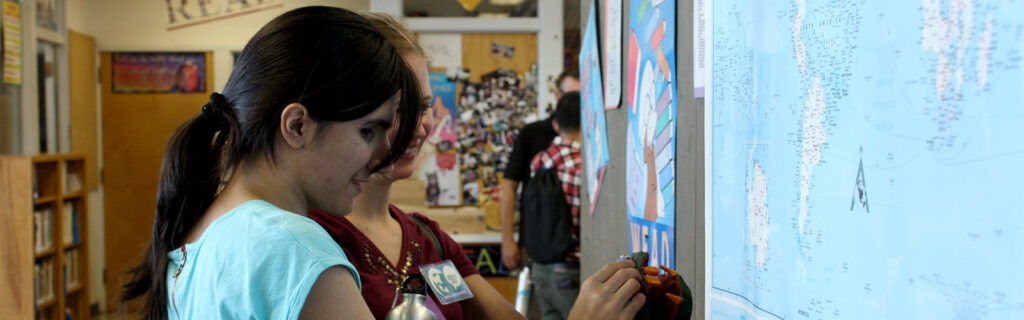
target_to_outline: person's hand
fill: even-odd
[[[610,263],[585,280],[580,289],[579,295],[569,315],[569,320],[590,319],[607,319],[626,320],[633,319],[638,311],[643,307],[646,301],[646,296],[639,292],[642,279],[641,275],[635,268],[634,262],[630,260],[623,260]]]
[[[502,259],[503,263],[508,270],[513,270],[519,266],[521,257],[520,254],[520,249],[514,240],[509,241],[502,241]]]

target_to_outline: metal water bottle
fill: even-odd
[[[385,320],[436,320],[437,318],[433,312],[426,307],[426,302],[427,285],[422,275],[416,274],[409,274],[402,284],[400,289],[403,302],[396,307],[393,301],[392,308],[387,314]],[[419,288],[412,288],[410,285],[413,280],[417,280]]]
[[[520,272],[518,278],[517,294],[515,300],[515,310],[527,317],[531,298],[532,284],[529,266],[524,266]]]

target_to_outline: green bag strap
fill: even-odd
[[[431,241],[436,252],[440,254],[442,260],[446,259],[446,254],[443,247],[440,243],[439,239],[433,231],[426,223],[415,216],[410,214],[409,216],[413,222],[415,224],[424,232]]]

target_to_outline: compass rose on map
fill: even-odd
[[[851,200],[850,211],[853,211],[855,207],[859,204],[860,207],[864,208],[867,213],[870,213],[868,201],[863,162],[863,145],[860,148],[860,158],[858,171],[855,184],[856,190]]]

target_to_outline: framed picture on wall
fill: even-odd
[[[120,52],[112,54],[113,64],[112,88],[114,93],[206,93],[206,54],[202,52]]]
[[[59,18],[58,13],[58,8],[60,8],[61,0],[36,0],[36,21],[38,26],[54,32],[59,32],[58,25]]]

